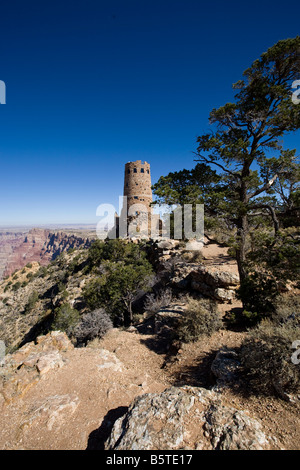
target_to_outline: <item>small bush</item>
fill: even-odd
[[[300,328],[285,324],[279,326],[274,324],[268,320],[263,320],[259,326],[252,330],[241,346],[241,361],[253,392],[264,395],[278,395],[284,398],[286,393],[300,393],[300,367],[292,362],[291,357],[293,353],[292,342],[300,339]]]
[[[188,303],[187,307],[182,316],[179,320],[176,333],[177,333],[178,339],[184,342],[188,342],[197,341],[202,336],[210,336],[222,327],[222,321],[219,314],[216,303],[212,301],[204,299],[198,300],[191,299]]]
[[[203,261],[203,254],[199,251],[183,251],[181,255],[182,260],[188,263],[202,263]]]
[[[28,301],[25,307],[24,312],[25,314],[29,313],[33,309],[37,302],[39,298],[39,296],[37,292],[35,291],[29,296]]]
[[[78,344],[85,344],[90,341],[96,338],[101,338],[113,327],[113,323],[108,315],[105,310],[100,308],[86,314],[82,318],[81,322],[77,326],[74,331],[74,335],[77,340]]]
[[[244,307],[242,314],[237,318],[235,318],[236,323],[242,323],[249,326],[253,326],[263,319],[266,318],[271,317],[275,310],[274,302],[279,293],[277,283],[273,278],[268,276],[264,273],[256,272],[247,277],[241,284],[237,292],[237,297],[242,300]]]
[[[300,325],[300,298],[297,296],[288,295],[284,296],[283,295],[277,297],[274,303],[274,312],[271,317],[272,322],[277,325],[284,324],[292,324],[299,327]]]
[[[66,332],[67,335],[70,336],[73,334],[74,329],[80,320],[80,316],[79,312],[71,307],[68,303],[64,303],[54,311],[54,320],[52,324],[52,330],[58,330]]]
[[[145,311],[150,314],[154,314],[161,310],[162,308],[166,307],[171,303],[172,299],[172,290],[170,289],[165,289],[160,291],[160,292],[156,294],[152,293],[147,295],[145,300],[144,307]]]
[[[21,282],[17,281],[19,282],[16,282],[16,283],[12,285],[12,289],[13,291],[17,291],[21,286]]]
[[[36,277],[44,278],[47,275],[48,271],[46,267],[47,266],[41,266],[37,272],[36,275]],[[31,274],[30,272],[29,274]]]

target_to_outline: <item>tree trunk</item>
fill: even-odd
[[[247,272],[245,267],[246,255],[246,238],[248,231],[248,224],[247,215],[242,215],[239,220],[237,233],[238,241],[238,248],[236,251],[236,256],[239,274],[241,284],[247,276]]]

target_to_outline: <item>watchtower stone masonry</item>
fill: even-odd
[[[124,194],[127,198],[127,209],[128,223],[135,224],[135,217],[137,221],[136,225],[137,231],[145,234],[146,231],[148,235],[151,225],[151,215],[152,211],[151,206],[152,198],[151,181],[150,164],[140,160],[132,162],[125,163],[124,188]],[[143,210],[137,205],[144,205]]]
[[[139,160],[134,162],[129,162],[125,164],[124,189],[124,196],[127,196],[128,209],[134,204],[140,203],[148,207],[150,213],[150,205],[152,201],[151,181],[150,168],[150,164]]]

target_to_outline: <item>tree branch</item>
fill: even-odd
[[[267,182],[263,187],[259,188],[255,191],[252,193],[248,195],[248,200],[262,193],[263,192],[268,190],[274,183],[278,177],[278,174],[277,174]]]
[[[269,211],[274,225],[275,234],[276,236],[279,230],[279,222],[276,215],[275,211],[273,207],[267,204],[254,204],[256,205],[251,205],[251,209],[266,209]],[[249,214],[249,215],[253,215],[252,214]],[[253,214],[254,215],[256,215],[257,214]]]

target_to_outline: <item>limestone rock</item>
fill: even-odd
[[[129,408],[127,413],[115,422],[110,435],[105,444],[105,450],[178,450],[182,449],[211,450],[260,450],[269,448],[269,440],[265,435],[259,422],[249,416],[244,412],[223,404],[218,393],[201,388],[186,386],[179,388],[173,387],[161,393],[147,394],[137,397]]]
[[[61,353],[74,348],[66,334],[59,331],[53,331],[44,336],[38,337],[36,343],[32,342],[26,344],[14,353],[6,355],[0,368],[0,391],[7,402],[24,395],[27,390],[39,380],[41,376],[53,369],[63,367],[64,363]]]
[[[224,347],[220,349],[211,365],[211,370],[213,374],[217,380],[217,386],[220,387],[228,385],[234,383],[238,383],[238,374],[241,369],[241,364],[238,355],[234,350]]]
[[[223,302],[231,302],[235,297],[234,288],[239,284],[239,280],[238,276],[230,272],[211,268],[208,266],[201,265],[194,263],[178,263],[175,268],[171,281],[174,287],[187,290],[191,289],[202,294]]]
[[[216,288],[213,293],[213,297],[217,300],[224,301],[228,301],[228,302],[232,301],[235,297],[235,293],[233,290],[229,289],[221,288]]]
[[[115,354],[107,350],[103,349],[101,349],[99,353],[99,358],[100,360],[97,366],[99,370],[104,369],[110,369],[115,372],[121,372],[125,369],[124,368],[122,363]]]

